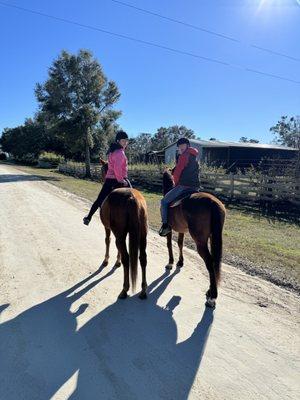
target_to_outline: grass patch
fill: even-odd
[[[284,286],[292,288],[299,292],[300,288],[300,229],[298,224],[280,221],[263,216],[256,213],[230,207],[227,211],[227,217],[224,230],[224,260],[251,273],[260,275]],[[98,182],[89,181],[59,174],[53,170],[19,166],[13,166],[23,171],[36,176],[72,193],[92,201],[96,199],[101,186]],[[161,195],[147,191],[142,191],[147,201],[149,216],[149,225],[156,230],[160,225],[160,214],[159,207]],[[185,243],[192,248],[193,242],[188,236]]]

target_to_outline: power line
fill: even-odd
[[[292,56],[286,55],[282,53],[269,49],[252,44],[249,45],[249,46],[256,49],[266,52],[273,55],[284,57],[291,60],[298,62],[300,62],[300,59]]]
[[[268,53],[274,55],[286,58],[293,61],[300,62],[300,58],[295,57],[276,51],[260,46],[253,44],[247,44],[240,40],[230,36],[211,30],[176,19],[139,7],[133,5],[122,1],[116,0],[109,0],[120,5],[137,10],[137,11],[151,15],[159,18],[197,30],[212,35],[219,37],[223,39],[227,40],[251,47]]]
[[[262,75],[278,79],[285,80],[296,83],[300,84],[300,81],[297,81],[291,80],[287,78],[280,76],[269,73],[266,73],[262,71],[249,68],[245,68],[246,71]]]
[[[186,55],[197,58],[207,61],[229,66],[230,64],[226,62],[211,58],[194,54],[190,52],[185,51],[173,48],[156,43],[147,41],[140,39],[134,38],[127,35],[120,34],[97,27],[81,23],[67,19],[48,14],[44,13],[34,10],[18,6],[5,3],[0,0],[0,5],[2,5],[20,10],[26,12],[53,19],[62,22],[78,26],[84,28],[100,32],[107,34],[124,39],[159,48],[181,54]]]
[[[202,56],[197,54],[182,50],[173,48],[156,43],[147,41],[129,36],[102,29],[102,28],[97,27],[81,23],[67,19],[44,13],[34,10],[10,4],[0,1],[0,5],[20,10],[29,13],[41,16],[65,23],[77,26],[91,30],[107,34],[112,36],[150,46],[158,48],[182,55],[190,56],[191,57],[210,62],[237,69],[241,69],[247,72],[255,73],[267,76],[273,78],[287,81],[293,83],[300,84],[300,81],[295,80],[282,76],[272,74],[261,71],[255,70],[245,67],[228,63],[224,61],[208,57]]]
[[[163,15],[144,9],[122,1],[115,0],[111,0],[112,2],[131,8],[160,18],[163,19],[182,25],[198,30],[202,31],[206,33],[220,37],[231,41],[238,42],[240,41],[230,36],[229,36],[216,32],[191,24]]]

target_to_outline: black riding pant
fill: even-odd
[[[130,181],[126,179],[127,183],[127,185],[124,184],[119,182],[115,179],[106,179],[98,196],[96,200],[93,204],[87,217],[87,218],[91,219],[92,217],[95,213],[102,205],[105,199],[114,189],[124,187],[131,187]]]

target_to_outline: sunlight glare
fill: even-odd
[[[264,9],[268,9],[272,7],[272,6],[279,7],[283,7],[284,5],[289,5],[289,6],[297,4],[300,5],[300,0],[289,0],[287,4],[287,0],[260,0],[258,6],[258,11],[260,11]]]

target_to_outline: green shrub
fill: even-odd
[[[14,158],[14,162],[19,163],[17,164],[30,165],[32,166],[37,165],[38,160],[37,159],[36,155],[31,153],[28,153],[21,156],[18,156]]]
[[[39,166],[44,167],[50,166],[48,167],[55,167],[59,165],[60,163],[64,162],[64,157],[55,153],[51,152],[44,152],[42,153],[41,153],[38,160],[39,162]]]

